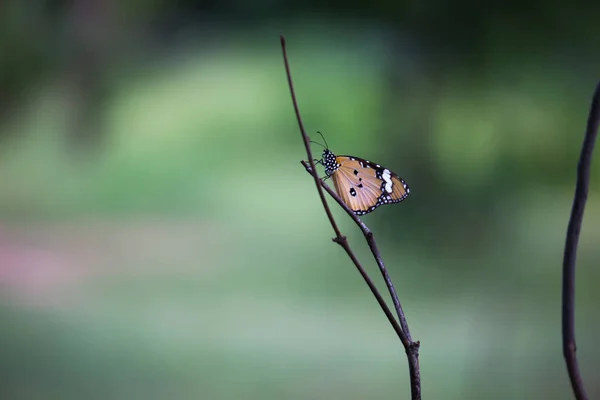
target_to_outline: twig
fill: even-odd
[[[569,222],[567,230],[563,264],[562,307],[562,323],[563,351],[570,380],[576,399],[581,400],[588,399],[580,373],[576,353],[575,328],[575,278],[576,256],[580,232],[587,198],[590,175],[591,160],[600,120],[600,81],[594,93],[577,170],[577,179],[575,193]]]
[[[401,341],[406,351],[409,365],[411,388],[411,396],[413,400],[421,399],[420,373],[418,359],[418,354],[420,343],[412,341],[406,320],[391,279],[383,262],[372,232],[347,206],[332,189],[320,179],[316,171],[315,164],[310,145],[310,140],[304,128],[297,103],[289,66],[285,43],[285,38],[280,36],[285,67],[293,104],[309,162],[301,161],[305,168],[313,176],[322,203],[336,236],[333,240],[343,248],[351,259],[376,298],[378,302]],[[400,323],[394,318],[390,310],[370,278],[352,251],[345,236],[341,234],[325,198],[323,188],[327,191],[350,216],[359,227],[363,233],[382,274],[394,303]]]
[[[321,186],[322,180],[317,176],[314,160],[310,146],[310,140],[305,131],[298,107],[288,62],[285,47],[285,39],[281,35],[281,41],[283,52],[285,65],[293,103],[309,161],[309,167],[312,175],[315,181],[319,195],[327,215],[336,235],[333,241],[340,244],[352,260],[379,303],[399,337],[404,337],[402,329],[398,324],[375,285],[360,263],[357,259],[349,245],[346,238],[340,231],[328,205]]]

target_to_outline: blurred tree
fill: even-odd
[[[90,144],[99,140],[102,130],[102,112],[108,86],[107,76],[112,60],[109,56],[114,53],[114,36],[117,32],[117,17],[114,3],[106,0],[75,0],[68,12],[68,20],[70,43],[65,70],[64,78],[69,94],[69,121],[67,134],[70,138],[69,142],[74,145]]]
[[[52,63],[54,56],[52,48],[53,40],[51,30],[52,23],[48,18],[47,11],[41,3],[12,1],[7,1],[0,4],[0,120],[9,116],[11,111],[17,108],[18,104],[25,99],[28,89],[46,78],[53,67]],[[0,130],[0,137],[5,134],[6,130]]]

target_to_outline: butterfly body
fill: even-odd
[[[326,148],[323,152],[321,162],[325,167],[325,172],[327,176],[332,178],[337,193],[353,212],[358,215],[364,215],[384,204],[391,204],[403,201],[410,194],[410,189],[404,180],[388,169],[372,162],[356,157],[344,155],[336,155]]]

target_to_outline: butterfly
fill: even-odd
[[[330,151],[322,134],[325,144],[322,159],[317,161],[325,167],[326,178],[331,178],[338,194],[347,206],[357,215],[364,215],[371,212],[381,205],[399,203],[408,197],[410,190],[406,182],[395,173],[380,165],[361,158],[345,155],[336,155]]]

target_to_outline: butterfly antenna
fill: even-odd
[[[326,147],[324,148],[328,149],[329,145],[328,147],[328,144],[325,139],[323,135],[320,131],[317,131],[317,132],[322,138],[324,142]]]

